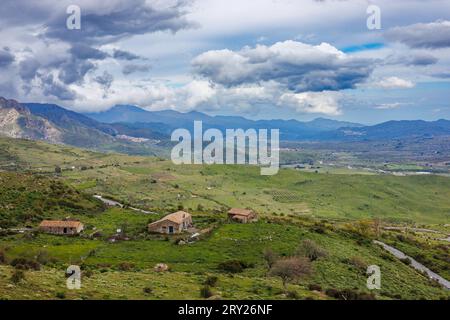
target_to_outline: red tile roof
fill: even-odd
[[[77,221],[68,221],[54,220],[56,221],[49,220],[45,220],[40,223],[39,227],[47,227],[66,228],[77,228],[83,225],[81,222]]]

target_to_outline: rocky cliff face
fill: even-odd
[[[62,131],[46,119],[32,115],[30,111],[24,106],[14,100],[10,100],[0,97],[0,135],[2,135],[14,138],[20,138],[36,140],[43,140],[54,143],[62,143]]]

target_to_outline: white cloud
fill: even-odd
[[[394,103],[386,103],[380,104],[375,107],[375,109],[381,110],[385,110],[396,109],[404,105],[404,103],[396,102]]]
[[[374,83],[373,82],[373,86],[380,88],[387,89],[407,89],[415,87],[415,83],[411,81],[403,79],[393,76],[394,77],[390,77],[384,78]]]
[[[281,106],[287,106],[294,109],[296,112],[303,113],[313,113],[329,115],[334,116],[339,115],[342,113],[339,102],[342,98],[342,94],[338,92],[328,91],[322,92],[307,92],[295,94],[296,93],[286,93],[281,96],[278,104]]]

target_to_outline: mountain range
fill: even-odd
[[[201,119],[204,129],[215,128],[225,132],[226,129],[233,129],[240,128],[246,130],[251,128],[256,129],[280,129],[281,137],[282,140],[294,140],[311,139],[323,132],[335,130],[345,127],[351,128],[364,127],[360,124],[319,118],[309,122],[302,122],[295,120],[250,120],[243,117],[235,116],[210,116],[206,114],[194,111],[186,113],[181,113],[173,110],[157,111],[150,112],[136,106],[120,105],[103,112],[84,114],[87,116],[103,123],[132,123],[140,128],[153,129],[169,135],[174,129],[183,128],[193,131],[193,122]]]
[[[50,142],[100,150],[115,151],[137,154],[154,154],[154,147],[159,143],[162,148],[170,141],[170,135],[173,130],[179,128],[193,129],[193,121],[202,120],[204,129],[215,128],[221,130],[241,128],[245,130],[252,128],[257,129],[280,129],[281,140],[288,141],[330,141],[334,142],[363,141],[378,141],[413,138],[417,137],[428,138],[439,136],[450,136],[450,120],[441,120],[430,122],[420,120],[414,121],[390,121],[372,126],[366,126],[357,123],[345,122],[320,118],[307,122],[303,122],[295,120],[252,120],[236,116],[211,116],[198,112],[182,113],[170,110],[151,112],[135,106],[123,105],[113,107],[109,110],[97,113],[80,114],[54,104],[22,103],[0,97],[0,134],[15,138],[22,138],[34,140],[44,140]]]

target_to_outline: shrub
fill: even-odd
[[[264,260],[265,260],[270,270],[272,267],[278,259],[278,256],[272,249],[268,248],[269,249],[265,249],[263,253]]]
[[[293,290],[290,290],[286,292],[286,294],[287,298],[291,299],[295,299],[295,300],[299,299],[299,295],[297,291]]]
[[[220,270],[231,273],[239,273],[243,271],[245,269],[249,267],[250,266],[246,263],[238,260],[228,260],[230,261],[226,261],[219,264],[218,267]]]
[[[22,270],[30,270],[30,269],[38,271],[40,270],[40,266],[39,262],[25,258],[14,258],[16,259],[12,260],[10,264],[17,269]]]
[[[387,261],[393,261],[395,260],[393,256],[390,254],[384,252],[379,256],[383,259]]]
[[[366,272],[368,265],[362,258],[356,256],[349,258],[348,262],[359,270],[365,272]]]
[[[320,285],[314,284],[310,284],[308,287],[309,290],[312,291],[322,291],[322,287]]]
[[[93,271],[91,270],[85,270],[87,271],[83,271],[83,276],[87,277],[88,278],[92,277],[93,275]]]
[[[117,270],[124,271],[129,271],[135,268],[135,265],[132,263],[127,262],[123,262],[119,264],[118,264],[117,268],[119,269]]]
[[[206,279],[204,284],[211,287],[215,287],[218,281],[218,277],[216,276],[208,276]]]
[[[304,240],[303,240],[301,244],[297,250],[297,255],[303,256],[308,258],[311,260],[309,261],[314,261],[320,258],[328,256],[327,252],[312,240],[308,239]]]
[[[51,260],[47,251],[43,250],[41,250],[38,254],[36,259],[39,263],[44,265],[48,264]]]
[[[54,295],[59,299],[65,299],[66,297],[65,293],[63,292],[58,292]]]
[[[341,300],[375,300],[375,296],[371,293],[359,292],[357,290],[353,289],[346,289],[340,290],[331,288],[326,290],[326,295],[333,298]]]
[[[6,259],[5,252],[2,250],[0,250],[0,264],[2,264],[6,263]]]
[[[21,270],[15,270],[12,275],[10,280],[15,284],[17,284],[23,280],[25,280],[25,275],[23,271]]]
[[[213,297],[213,293],[210,287],[211,286],[206,285],[204,286],[200,289],[200,297],[204,298],[206,299],[211,297],[212,295]]]
[[[143,290],[144,293],[147,294],[151,294],[153,291],[154,290],[150,287],[144,287]]]
[[[411,261],[409,258],[403,258],[399,260],[406,265],[411,265],[412,262]]]

